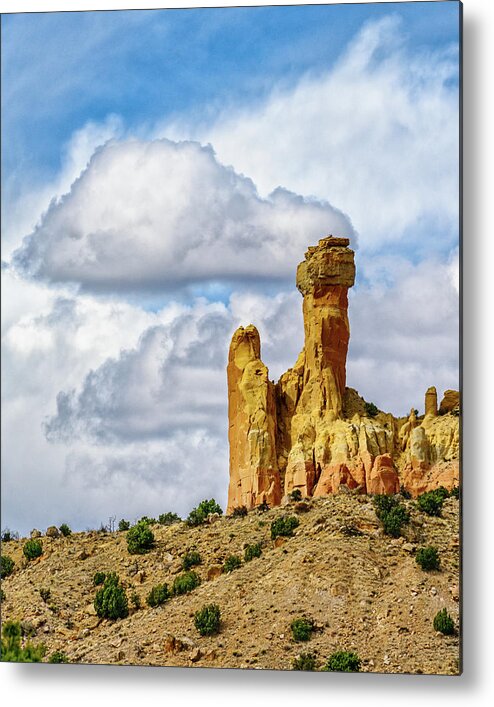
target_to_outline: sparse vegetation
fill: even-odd
[[[234,508],[231,514],[231,517],[245,517],[248,513],[247,509],[245,505],[243,505]]]
[[[219,606],[216,604],[210,604],[205,606],[195,613],[194,622],[195,626],[199,633],[203,636],[213,635],[218,633],[220,628],[220,622],[221,614]]]
[[[430,546],[419,549],[416,554],[416,561],[423,570],[427,571],[440,569],[440,561],[438,552],[437,548]]]
[[[322,669],[323,671],[336,672],[360,672],[361,661],[356,653],[345,651],[335,651],[328,659],[325,665]]]
[[[165,582],[164,584],[154,586],[149,593],[147,597],[147,603],[150,607],[154,607],[159,606],[163,604],[169,599],[170,595],[168,588],[168,586]]]
[[[379,412],[378,408],[374,403],[370,402],[365,402],[365,413],[368,417],[375,418]]]
[[[181,521],[181,518],[176,513],[170,512],[159,515],[158,522],[162,525],[167,526]]]
[[[103,584],[106,578],[106,573],[101,571],[98,571],[94,574],[93,579],[93,585],[96,586]]]
[[[302,494],[300,490],[301,489],[295,488],[289,495],[291,501],[297,502],[302,500]]]
[[[94,605],[97,615],[103,618],[114,620],[121,618],[125,618],[128,614],[128,602],[125,590],[121,584],[118,576],[115,572],[111,572],[106,577],[102,588],[98,590],[94,601]]]
[[[136,523],[136,525],[129,529],[127,533],[127,546],[130,554],[143,554],[148,552],[153,548],[155,541],[154,535],[150,527],[149,519],[142,519]]]
[[[40,662],[46,653],[44,644],[34,645],[29,642],[23,646],[21,644],[22,628],[20,622],[8,621],[3,624],[2,633],[0,657],[2,662]]]
[[[12,542],[10,541],[15,540],[19,539],[19,534],[13,532],[9,529],[7,528],[3,531],[2,532],[1,536],[1,540],[3,543]]]
[[[446,635],[454,635],[455,631],[454,621],[445,608],[444,608],[436,614],[434,618],[433,623],[434,630],[438,631]]]
[[[201,555],[197,551],[193,550],[188,552],[183,556],[182,561],[182,566],[184,570],[188,570],[192,567],[201,564],[202,560]]]
[[[15,564],[11,557],[3,554],[0,558],[0,578],[4,578],[12,574]]]
[[[412,498],[411,494],[406,488],[402,487],[400,487],[400,494],[405,500],[409,500]]]
[[[435,490],[423,493],[417,499],[417,506],[419,510],[430,516],[440,516],[445,496],[440,488]]]
[[[132,605],[135,610],[139,610],[141,607],[141,601],[140,597],[135,590],[133,590],[130,597],[130,601]]]
[[[316,659],[314,653],[302,653],[296,657],[293,661],[292,670],[303,671],[314,671],[316,667]]]
[[[46,604],[49,600],[51,596],[51,590],[48,588],[41,588],[39,591],[41,598]]]
[[[261,544],[256,542],[255,544],[251,544],[246,546],[244,553],[244,558],[246,562],[251,561],[252,559],[260,557],[262,553]]]
[[[292,634],[293,639],[298,642],[308,641],[311,637],[314,629],[314,624],[312,620],[305,617],[301,617],[293,620],[290,626]]]
[[[67,537],[71,535],[72,531],[68,524],[64,523],[60,525],[59,530],[62,536]]]
[[[55,652],[51,654],[48,660],[49,663],[56,664],[65,664],[70,662],[66,654],[62,651],[55,651]]]
[[[409,521],[409,514],[404,506],[399,502],[395,496],[387,495],[376,495],[373,501],[376,514],[380,521],[382,522],[384,531],[386,534],[396,538],[400,536],[402,526]]]
[[[264,501],[255,508],[258,510],[258,511],[263,513],[268,511],[271,509],[270,508],[269,504],[265,501]]]
[[[42,541],[38,539],[31,539],[26,541],[23,548],[23,552],[25,556],[28,560],[33,560],[41,556],[43,552],[43,548]]]
[[[118,524],[118,529],[120,532],[124,532],[130,529],[130,522],[124,519],[121,519]]]
[[[238,568],[242,565],[242,559],[237,555],[229,555],[226,559],[223,565],[223,573],[229,573]]]
[[[289,537],[293,536],[293,532],[295,528],[299,526],[299,520],[294,516],[287,516],[283,517],[280,517],[271,523],[271,538],[274,539],[281,536],[285,537]]]
[[[188,526],[194,527],[203,524],[207,519],[209,514],[217,514],[222,515],[222,509],[216,502],[214,499],[200,501],[199,505],[190,512],[186,522]]]
[[[6,596],[4,591],[0,587],[0,603],[2,603],[6,600]]]
[[[200,585],[200,577],[195,571],[191,570],[178,575],[175,579],[173,585],[173,595],[181,595],[189,592],[193,590]]]

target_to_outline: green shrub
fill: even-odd
[[[255,508],[260,512],[266,512],[270,510],[270,508],[269,504],[265,501],[264,501]]]
[[[130,601],[134,609],[139,610],[141,607],[141,600],[139,596],[135,590],[134,590],[131,595],[130,597]]]
[[[220,628],[220,619],[221,615],[219,606],[216,604],[211,604],[205,606],[195,613],[194,622],[196,628],[202,636],[217,634]]]
[[[405,500],[409,500],[412,498],[411,494],[406,488],[402,487],[400,487],[400,494]]]
[[[376,417],[379,411],[379,410],[375,404],[371,402],[365,402],[365,413],[368,417],[372,417],[372,418]]]
[[[353,652],[341,651],[336,651],[328,659],[322,671],[339,672],[360,672],[361,662],[357,654]]]
[[[49,663],[56,664],[65,664],[70,662],[66,654],[62,651],[55,651],[55,652],[51,654],[48,660]]]
[[[155,607],[163,604],[169,599],[170,595],[167,583],[161,585],[157,585],[152,588],[147,597],[147,604],[151,607]]]
[[[440,516],[444,500],[443,493],[438,489],[421,494],[417,499],[417,507],[428,515],[431,516]]]
[[[130,522],[124,519],[119,520],[118,529],[120,532],[124,532],[130,529]]]
[[[457,499],[459,499],[460,494],[460,490],[458,486],[452,489],[449,496]]]
[[[103,584],[106,578],[106,573],[101,571],[98,571],[94,574],[93,579],[93,585],[96,586]]]
[[[373,498],[373,503],[376,514],[379,519],[381,519],[382,514],[390,512],[393,508],[397,506],[399,502],[395,497],[391,495],[381,494],[376,494]]]
[[[289,495],[291,501],[297,502],[302,500],[302,494],[300,490],[301,489],[295,488]]]
[[[286,516],[284,517],[280,517],[275,520],[271,523],[271,538],[274,539],[280,536],[289,537],[293,536],[293,531],[299,524],[299,519],[293,516]]]
[[[5,543],[9,542],[15,539],[19,539],[19,534],[13,532],[9,529],[7,528],[2,532],[1,536],[1,540],[4,544]]]
[[[12,574],[15,564],[11,557],[3,554],[0,558],[0,578],[4,578]]]
[[[404,506],[400,503],[396,497],[389,495],[378,495],[374,496],[373,502],[376,514],[383,524],[384,533],[393,537],[399,537],[401,532],[401,526],[409,521],[409,515]]]
[[[149,521],[141,519],[131,528],[127,531],[127,546],[130,554],[142,554],[146,553],[154,546],[155,540],[154,535],[149,526]]]
[[[103,618],[107,618],[113,620],[120,618],[125,618],[128,614],[128,603],[125,590],[121,585],[117,574],[114,572],[107,574],[102,588],[97,591],[94,602],[94,605],[97,615]]]
[[[303,671],[314,671],[316,666],[316,661],[314,653],[302,653],[293,660],[292,670]]]
[[[50,599],[51,595],[51,590],[48,588],[41,588],[39,591],[40,595],[42,599],[45,603]]]
[[[156,519],[151,517],[151,518],[147,516],[143,516],[138,522],[139,523],[150,525],[156,524]]]
[[[233,510],[231,514],[232,517],[243,517],[247,516],[248,512],[248,511],[245,505],[241,505],[243,506],[235,507]]]
[[[211,498],[211,500],[202,500],[199,505],[190,512],[186,522],[191,527],[197,526],[202,524],[206,521],[209,514],[217,513],[221,516],[222,512],[221,507],[217,504],[215,500]]]
[[[311,638],[314,627],[313,621],[304,617],[293,620],[290,627],[291,629],[293,639],[298,642],[307,641]]]
[[[67,537],[71,535],[72,533],[71,528],[65,523],[63,523],[59,528],[60,533],[65,537]]]
[[[168,512],[167,513],[161,514],[158,519],[158,522],[162,525],[168,526],[181,521],[181,518],[176,513]]]
[[[445,607],[435,615],[433,622],[433,626],[435,630],[440,632],[446,635],[453,635],[455,632],[454,622]]]
[[[6,600],[6,596],[4,591],[0,587],[0,603],[4,602]]]
[[[22,648],[21,641],[22,631],[20,622],[8,621],[3,624],[0,656],[1,662],[40,662],[44,656],[46,651],[45,646],[42,644],[36,646],[29,642]]]
[[[381,519],[382,520],[384,532],[388,535],[396,538],[400,536],[402,525],[409,521],[409,515],[404,506],[398,505],[391,509],[388,513],[384,513]]]
[[[182,561],[182,566],[184,570],[188,570],[192,567],[201,564],[202,560],[201,555],[196,551],[193,550],[188,552],[183,556]]]
[[[229,573],[238,568],[242,565],[242,561],[240,557],[236,555],[229,555],[226,559],[223,565],[223,573]]]
[[[175,579],[173,585],[173,595],[181,595],[189,592],[193,590],[200,585],[200,578],[196,572],[191,570],[178,575]]]
[[[23,552],[25,556],[28,560],[32,560],[37,558],[41,556],[43,552],[43,548],[41,540],[37,539],[31,539],[26,541],[23,548]]]
[[[440,561],[438,552],[437,548],[431,546],[420,548],[417,552],[416,557],[416,561],[422,569],[426,571],[431,570],[439,570],[440,566]]]
[[[251,561],[252,559],[260,557],[262,553],[261,544],[257,543],[246,546],[244,554],[244,558],[246,562]]]

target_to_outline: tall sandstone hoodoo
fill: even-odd
[[[294,366],[281,376],[277,384],[270,382],[267,366],[262,362],[259,332],[253,325],[238,328],[232,338],[227,369],[229,414],[230,475],[228,511],[240,506],[251,508],[264,502],[278,506],[283,496],[298,488],[304,496],[318,496],[337,492],[343,488],[370,493],[397,493],[402,486],[414,495],[441,485],[451,488],[459,481],[459,397],[457,392],[448,390],[438,412],[436,388],[430,387],[425,394],[425,415],[421,420],[413,409],[408,418],[397,418],[366,403],[355,390],[346,387],[346,361],[350,334],[348,318],[348,288],[353,286],[355,278],[354,252],[349,248],[349,239],[329,236],[307,251],[297,270],[296,284],[303,297],[304,347]]]

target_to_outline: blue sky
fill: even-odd
[[[254,323],[260,330],[263,359],[275,380],[294,363],[303,344],[302,300],[294,285],[295,270],[307,247],[329,233],[349,236],[356,251],[357,283],[350,293],[350,339],[346,383],[382,409],[404,416],[413,407],[422,410],[424,391],[432,384],[441,392],[458,386],[459,165],[458,160],[458,2],[419,2],[348,5],[153,11],[2,15],[2,524],[23,531],[65,521],[77,528],[101,525],[111,514],[132,518],[172,510],[184,515],[205,496],[225,502],[228,479],[226,360],[230,338],[237,325]]]
[[[411,2],[330,6],[312,6],[177,10],[13,14],[2,17],[3,179],[20,181],[46,178],[60,168],[61,148],[73,132],[89,120],[98,121],[113,113],[122,117],[127,127],[160,120],[171,114],[194,111],[215,111],[226,102],[255,102],[267,94],[276,82],[291,83],[304,73],[327,70],[364,22],[395,14],[403,19],[404,39],[417,53],[458,41],[458,2]]]

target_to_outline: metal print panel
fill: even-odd
[[[461,3],[449,1],[304,6],[3,14],[2,21],[2,661],[459,675],[460,671],[460,377],[459,354]]]

